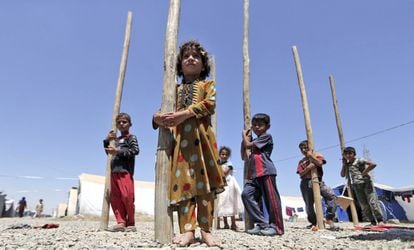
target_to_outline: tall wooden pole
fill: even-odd
[[[330,75],[329,78],[333,104],[338,132],[339,140],[340,141],[341,155],[345,147],[345,143],[343,133],[341,121],[340,116],[336,94],[334,82],[334,79],[332,75]],[[359,224],[356,208],[354,201],[350,204],[351,213],[354,226]],[[346,177],[348,181],[347,183],[348,197],[353,198],[352,190],[351,188],[349,176]]]
[[[215,59],[214,55],[211,55],[209,59],[210,61],[211,74],[211,78],[215,83],[216,81],[216,70]],[[215,230],[219,224],[220,223],[220,219],[217,215],[217,207],[218,199],[215,199],[214,202],[214,215],[215,219],[213,219],[212,229]],[[215,112],[211,117],[212,129],[214,133],[217,137],[217,107],[215,111]],[[216,108],[217,106],[217,95],[216,97]]]
[[[156,161],[155,201],[155,239],[163,244],[167,244],[171,242],[173,229],[172,216],[172,211],[169,205],[169,195],[168,193],[170,180],[169,176],[172,146],[172,135],[170,130],[160,126],[159,132]],[[176,58],[177,42],[180,8],[180,0],[170,0],[170,4],[166,32],[166,37],[164,55],[164,68],[163,91],[161,109],[161,113],[171,112],[175,112],[176,90]]]
[[[212,80],[217,84],[216,81],[216,67],[215,58],[213,54],[210,58],[211,76]],[[211,116],[212,120],[212,129],[214,133],[217,137],[217,110],[218,109],[216,108],[215,113]],[[217,95],[216,93],[216,107],[217,107]]]
[[[129,11],[127,18],[123,48],[120,67],[115,96],[115,98],[112,116],[112,122],[111,129],[116,132],[116,117],[120,111],[120,105],[122,97],[123,86],[127,64],[128,53],[129,49],[131,33],[132,23],[132,12]],[[109,220],[109,213],[110,193],[111,171],[111,165],[112,156],[108,153],[106,168],[106,176],[105,181],[104,194],[102,206],[101,217],[100,229],[103,230],[107,229]],[[111,146],[114,146],[114,141],[111,141]]]
[[[245,130],[250,129],[251,125],[250,126],[251,121],[250,100],[250,72],[249,65],[250,65],[248,40],[249,24],[249,0],[244,0],[244,16],[243,49],[243,105],[244,127]],[[252,228],[254,223],[249,217],[247,213],[245,213],[245,230]],[[244,164],[244,183],[248,182],[247,181],[248,165],[248,159],[245,159]]]
[[[296,46],[293,46],[292,48],[296,69],[301,96],[303,110],[306,130],[308,145],[309,149],[313,150],[314,148],[313,136],[312,131],[310,115],[307,96],[304,82],[303,77],[302,70],[298,53]],[[322,206],[321,201],[320,188],[319,181],[316,168],[311,170],[312,180],[312,187],[316,212],[317,222],[319,229],[324,229]]]

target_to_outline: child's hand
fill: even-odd
[[[305,152],[306,157],[311,157],[313,154],[313,150],[309,149],[306,151]]]
[[[166,114],[163,123],[164,121],[164,126],[169,127],[174,127],[180,124],[192,116],[192,115],[191,111],[187,110],[183,110],[185,111],[180,111]]]
[[[311,163],[305,168],[307,168],[311,170],[315,168],[317,166],[315,164]]]
[[[251,134],[251,129],[246,129],[248,130],[243,130],[242,136],[244,137],[242,138],[246,138],[247,137],[250,142]]]
[[[105,149],[108,154],[115,155],[118,153],[118,149],[112,146],[107,147],[109,148],[105,148]]]
[[[164,123],[165,115],[159,112],[156,112],[153,116],[153,121],[159,126],[165,127]]]
[[[106,140],[110,141],[116,139],[116,134],[114,130],[110,130],[106,138]]]

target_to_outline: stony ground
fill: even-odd
[[[154,241],[153,222],[148,220],[137,223],[138,232],[119,232],[113,233],[99,230],[100,223],[97,219],[89,218],[66,218],[62,219],[42,218],[35,219],[31,218],[0,218],[0,249],[129,249],[147,249],[151,248],[174,249],[184,249],[171,245],[163,245]],[[355,231],[351,223],[338,223],[343,230],[337,232],[322,230],[315,232],[305,228],[306,222],[285,222],[285,235],[276,237],[254,236],[241,232],[236,232],[229,230],[215,230],[214,234],[221,238],[223,242],[221,249],[414,249],[414,230],[391,230],[384,232],[377,232]],[[49,229],[33,228],[46,224],[59,224],[59,228]],[[204,249],[208,247],[204,244],[196,243],[187,249]],[[32,228],[20,229],[11,229],[12,226],[25,224],[32,226]],[[241,229],[244,223],[238,222]],[[220,249],[216,247],[211,249]]]

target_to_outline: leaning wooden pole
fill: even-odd
[[[214,55],[211,55],[209,61],[210,59],[210,64],[211,72],[210,70],[211,75],[211,79],[215,82],[216,82],[216,70],[215,59]],[[215,230],[219,224],[219,218],[217,215],[217,207],[218,199],[215,199],[214,202],[214,215],[215,219],[213,219],[212,229]],[[215,109],[215,113],[211,116],[212,129],[215,135],[217,136],[217,108]],[[217,107],[217,95],[216,97],[216,107]]]
[[[329,78],[331,92],[332,96],[333,106],[334,108],[337,127],[340,144],[341,151],[341,155],[345,147],[345,143],[343,133],[341,121],[340,116],[336,94],[334,82],[334,79],[332,75],[330,75]],[[353,223],[355,226],[359,224],[359,222],[356,207],[354,201],[351,202],[350,206]],[[348,181],[347,183],[348,197],[349,197],[353,199],[352,188],[351,190],[350,179],[348,175],[347,177],[346,177]]]
[[[160,127],[158,140],[156,160],[155,200],[155,240],[165,244],[171,243],[173,230],[172,215],[172,211],[169,202],[169,192],[168,194],[170,180],[169,177],[169,170],[171,158],[172,146],[172,135],[170,129]],[[177,41],[179,20],[180,8],[180,0],[170,0],[170,4],[166,32],[166,36],[164,54],[164,70],[163,89],[161,109],[161,113],[175,112],[176,82],[176,59]]]
[[[296,46],[293,46],[292,48],[296,69],[301,96],[303,110],[307,137],[309,149],[314,150],[314,144],[311,123],[310,114],[305,86],[303,78],[302,70],[298,53]],[[312,169],[311,173],[312,177],[312,186],[315,206],[315,210],[317,219],[317,222],[319,229],[324,229],[322,206],[321,201],[320,188],[319,181],[316,169]]]
[[[246,130],[251,128],[251,124],[250,97],[250,70],[249,65],[250,65],[248,40],[249,24],[249,0],[244,0],[244,16],[243,49],[243,107],[244,129]],[[245,230],[251,229],[254,223],[249,217],[247,213],[245,213]],[[247,180],[248,166],[248,159],[245,159],[244,164],[244,184]]]
[[[116,132],[116,117],[120,111],[120,103],[121,103],[123,87],[126,69],[131,35],[132,21],[132,12],[128,12],[127,20],[126,25],[124,42],[119,73],[116,90],[113,110],[112,117],[112,122],[111,129]],[[106,166],[106,176],[105,181],[104,194],[102,206],[101,217],[100,229],[104,230],[108,228],[109,217],[110,197],[111,170],[111,165],[112,155],[108,154]],[[115,141],[111,141],[111,146],[114,146]]]
[[[210,58],[211,77],[211,78],[216,84],[216,67],[215,58],[213,54]],[[215,135],[217,135],[217,107],[215,110],[215,113],[211,116],[212,124],[212,129]],[[217,106],[217,94],[216,96],[216,108]]]

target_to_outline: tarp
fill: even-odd
[[[414,186],[410,186],[406,187],[396,188],[385,185],[384,184],[374,183],[375,190],[377,194],[382,212],[385,220],[393,219],[397,219],[403,221],[414,221],[414,203],[408,198],[412,197],[414,190]],[[345,211],[338,206],[337,216],[340,221],[349,221],[350,217],[350,212]],[[340,195],[342,192],[344,185],[338,185],[332,189],[334,189],[335,194]],[[357,210],[358,208],[358,204],[355,196],[354,198],[356,202]],[[360,219],[362,217],[359,215]]]

